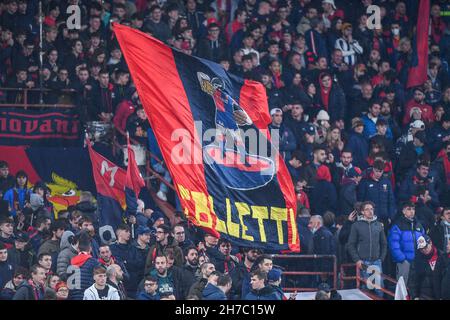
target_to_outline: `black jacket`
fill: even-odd
[[[443,270],[443,265],[439,260],[444,258],[441,252],[436,249],[437,260],[433,266],[429,259],[433,256],[433,252],[428,256],[426,256],[419,251],[418,251],[415,259],[411,266],[408,282],[409,291],[412,299],[418,297],[421,299],[439,299],[441,295],[441,282]]]
[[[328,112],[330,116],[330,123],[333,123],[335,120],[344,119],[346,110],[346,99],[343,91],[337,84],[333,83],[331,90],[329,94],[328,107]],[[323,102],[318,88],[318,94],[321,105],[323,105]]]

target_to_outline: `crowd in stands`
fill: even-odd
[[[42,49],[39,38],[39,0],[7,0],[0,3],[0,103],[24,104],[24,92],[5,90],[1,88],[43,89],[43,104],[74,104],[84,126],[93,121],[112,124],[122,132],[128,131],[132,138],[161,159],[161,154],[112,29],[113,22],[136,28],[187,54],[215,61],[230,73],[262,83],[266,90],[272,129],[280,129],[279,148],[292,178],[297,197],[297,222],[303,254],[336,255],[338,265],[354,262],[366,278],[372,268],[397,279],[403,277],[412,299],[450,299],[450,15],[450,6],[446,0],[431,1],[427,77],[423,85],[407,88],[408,74],[415,62],[415,41],[418,1],[368,0],[159,0],[92,0],[42,1],[44,14]],[[195,228],[179,210],[171,221],[159,208],[146,206],[140,199],[137,211],[112,233],[99,226],[94,196],[84,191],[77,205],[56,213],[48,199],[51,190],[42,182],[30,187],[27,172],[21,171],[12,176],[6,161],[0,161],[0,299],[147,300],[179,299],[202,300],[278,300],[296,297],[283,294],[283,285],[318,287],[317,299],[338,299],[330,278],[309,276],[297,281],[283,276],[283,270],[331,271],[332,266],[324,262],[289,264],[274,261],[269,252],[240,247]],[[81,10],[81,29],[69,28],[67,8],[77,4]],[[381,14],[381,28],[369,28],[367,8],[378,4]],[[171,190],[162,182],[157,188],[157,198],[166,202],[172,199]],[[170,183],[170,175],[164,164],[152,160],[151,166]],[[40,91],[30,91],[27,103],[40,103]],[[384,296],[378,286],[373,293]]]

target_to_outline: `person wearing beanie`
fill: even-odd
[[[445,271],[446,263],[442,260],[447,260],[448,258],[442,251],[436,248],[436,247],[428,235],[418,238],[416,242],[417,246],[417,253],[416,257],[411,265],[408,286],[411,299],[416,300],[438,300],[442,298],[442,281]]]
[[[268,272],[267,277],[268,285],[274,289],[277,295],[278,293],[280,300],[287,300],[285,294],[280,285],[281,285],[281,278],[283,273],[281,269],[276,268],[273,268]],[[295,300],[298,293],[294,292],[290,294],[289,299],[290,300]]]
[[[325,143],[328,132],[330,129],[330,117],[328,113],[324,110],[320,110],[317,115],[315,121],[314,120],[315,132],[314,143],[319,144]]]
[[[344,176],[342,179],[339,190],[338,205],[339,208],[338,213],[340,215],[347,215],[351,214],[354,209],[354,205],[357,201],[357,189],[361,181],[362,177],[362,172],[360,168],[351,166],[348,170],[344,172]]]
[[[345,148],[352,152],[353,160],[353,165],[354,165],[364,170],[368,166],[366,160],[368,156],[369,152],[369,145],[367,139],[363,136],[364,126],[364,122],[359,118],[352,118],[352,131],[353,131],[350,135]]]
[[[67,284],[63,281],[59,281],[56,285],[55,288],[56,296],[56,300],[67,300],[69,292],[69,289]]]
[[[146,259],[148,255],[150,249],[149,245],[151,237],[151,229],[146,226],[139,226],[136,231],[137,236],[136,240],[132,242],[130,249],[130,253],[128,257],[127,265],[127,269],[130,276],[129,280],[125,282],[125,287],[127,291],[127,295],[130,297],[134,296],[138,287],[139,282],[143,279],[145,274],[144,272]]]

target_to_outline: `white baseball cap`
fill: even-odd
[[[411,129],[412,128],[419,129],[425,129],[425,125],[423,121],[419,120],[416,120],[410,124]]]
[[[270,110],[270,114],[272,117],[275,113],[279,112],[283,113],[282,109],[278,108],[274,108]]]
[[[334,9],[336,9],[336,7],[334,1],[335,0],[323,0],[322,3],[322,4],[325,3],[331,4]]]

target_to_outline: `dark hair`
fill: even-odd
[[[258,269],[256,270],[251,273],[251,277],[255,276],[258,277],[259,280],[265,280],[266,282],[267,278],[267,273]]]
[[[147,281],[154,282],[158,283],[158,281],[156,277],[150,275],[146,275],[148,276],[145,276],[144,281]]]
[[[33,264],[35,265],[31,266],[30,270],[30,274],[35,274],[37,273],[37,269],[42,268],[40,269],[44,269],[43,267],[38,264]]]
[[[415,204],[412,202],[410,201],[406,201],[402,203],[401,206],[401,210],[402,210],[409,207],[410,208],[415,208]]]
[[[261,254],[263,255],[258,256],[254,263],[254,265],[258,266],[261,263],[266,259],[271,260],[273,260],[272,257],[266,254]]]
[[[221,286],[222,287],[227,285],[228,284],[232,282],[230,275],[226,274],[220,274],[217,280],[217,286]]]
[[[193,245],[188,246],[186,249],[185,247],[183,254],[184,252],[184,256],[187,256],[191,250],[196,250],[194,251],[198,252],[198,249]]]
[[[39,253],[38,260],[39,261],[41,261],[42,260],[44,256],[50,256],[51,258],[51,254],[49,252],[45,252],[40,254]]]
[[[164,224],[161,225],[156,228],[158,229],[162,229],[165,234],[171,233],[170,232],[170,227],[168,225]]]
[[[66,225],[65,221],[59,219],[52,222],[52,223],[50,227],[50,231],[52,232],[56,232],[58,229],[62,229],[66,230],[67,229],[67,225]]]
[[[385,165],[384,161],[378,159],[376,160],[375,160],[373,164],[373,168],[379,170],[384,171]]]

